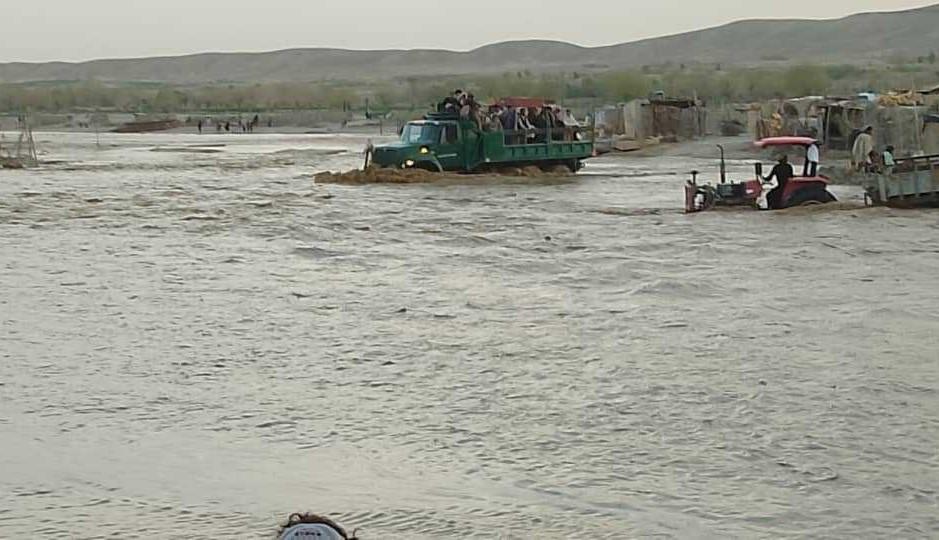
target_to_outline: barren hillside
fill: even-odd
[[[861,14],[830,21],[792,20],[782,21],[750,20],[694,32],[605,47],[590,48],[552,41],[507,42],[485,46],[473,51],[416,50],[359,51],[332,49],[299,49],[262,53],[212,53],[177,57],[99,60],[81,63],[0,64],[0,82],[11,82],[95,79],[105,81],[153,81],[177,83],[203,83],[225,81],[314,81],[332,79],[355,80],[427,75],[496,73],[528,69],[546,72],[638,67],[646,64],[716,62],[732,65],[764,62],[768,59],[787,59],[794,62],[837,62],[854,63],[887,59],[897,55],[920,56],[939,49],[939,5],[914,10],[889,13]]]

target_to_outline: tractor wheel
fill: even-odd
[[[832,203],[838,201],[835,197],[823,187],[819,186],[813,186],[801,190],[795,193],[788,201],[787,207],[807,206],[811,205]]]

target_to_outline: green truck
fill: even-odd
[[[584,160],[594,155],[594,141],[575,140],[580,136],[569,128],[557,128],[538,132],[539,142],[531,142],[531,132],[481,131],[476,123],[452,113],[430,113],[421,120],[410,122],[403,127],[400,140],[395,143],[377,146],[371,149],[371,163],[379,167],[423,169],[436,172],[482,172],[509,167],[537,166],[546,170],[562,166],[574,173],[582,168]]]

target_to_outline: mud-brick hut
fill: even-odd
[[[876,107],[873,103],[866,100],[836,99],[828,99],[818,104],[818,116],[821,126],[820,138],[829,149],[835,150],[850,151],[856,136],[866,125],[871,125],[871,111]]]
[[[930,152],[924,143],[926,132],[931,130],[925,121],[928,116],[927,108],[920,106],[878,106],[874,111],[872,125],[875,131],[875,140],[878,145],[884,147],[888,145],[893,146],[898,156],[912,156]]]
[[[668,141],[678,141],[695,139],[705,135],[707,122],[707,112],[702,102],[696,99],[678,98],[670,98],[663,96],[657,96],[640,104],[639,111],[641,115],[641,127],[646,137],[658,137]]]
[[[824,127],[822,107],[829,101],[825,98],[816,95],[775,101],[760,105],[753,105],[748,123],[748,130],[756,141],[766,137],[789,136],[817,136],[822,133]]]
[[[706,133],[719,133],[723,136],[736,136],[751,132],[751,114],[753,113],[754,105],[749,103],[726,103],[715,107],[709,107],[707,117],[707,126]],[[756,117],[758,117],[759,105],[756,105]]]
[[[924,106],[919,98],[907,99],[906,94],[888,94],[873,102],[865,100],[842,100],[832,101],[821,105],[824,128],[821,138],[826,146],[833,150],[850,151],[857,135],[867,126],[873,127],[876,148],[881,149],[893,145],[897,156],[907,156],[939,153],[939,115]]]
[[[928,155],[939,155],[939,113],[933,112],[928,112],[923,118],[922,145],[923,154]]]
[[[639,99],[612,107],[607,107],[598,111],[597,116],[598,127],[602,133],[609,137],[628,139],[640,142],[654,138],[669,142],[674,142],[698,138],[706,134],[707,126],[707,110],[700,100],[681,98],[670,98],[660,95],[647,99]]]
[[[624,109],[624,105],[610,105],[600,108],[594,110],[595,116],[594,122],[597,137],[601,139],[608,139],[623,136],[625,132]]]
[[[935,111],[939,110],[939,84],[918,92],[921,94],[924,106]]]

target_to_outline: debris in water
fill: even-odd
[[[150,150],[151,152],[162,153],[177,153],[200,154],[215,154],[222,153],[222,150],[214,148],[183,147],[182,147],[155,147]]]
[[[314,179],[315,183],[332,184],[363,184],[386,183],[394,184],[425,183],[436,181],[442,179],[444,175],[420,169],[395,169],[370,167],[364,170],[355,170],[342,173],[324,172],[315,175]]]
[[[294,249],[292,253],[311,259],[317,259],[337,257],[342,256],[344,253],[337,252],[315,247],[306,247],[302,246]]]
[[[455,173],[441,173],[418,169],[405,169],[383,168],[371,166],[364,170],[354,170],[343,173],[325,172],[319,173],[314,176],[315,183],[322,184],[379,184],[383,183],[394,184],[429,183],[451,180],[470,178],[474,176],[529,178],[569,177],[574,174],[565,167],[559,166],[544,170],[536,166],[518,167],[506,167],[476,175],[471,175]]]

